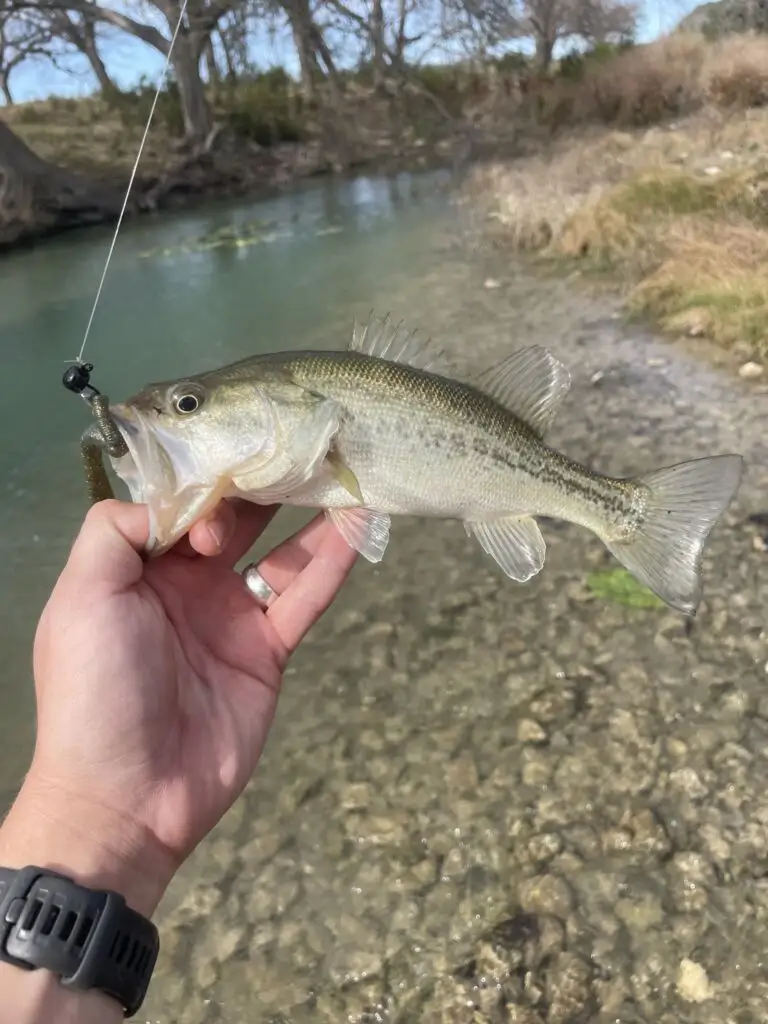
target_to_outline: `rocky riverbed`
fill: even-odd
[[[578,282],[544,280],[502,258],[441,237],[423,276],[383,299],[391,310],[433,334],[464,365],[486,366],[522,343],[545,343],[572,368],[573,384],[550,439],[553,444],[605,471],[627,474],[708,454],[738,450],[748,461],[740,496],[711,540],[705,567],[705,600],[695,622],[666,609],[633,607],[597,595],[587,581],[617,566],[595,537],[565,523],[543,522],[549,552],[543,573],[523,587],[506,580],[459,524],[398,521],[382,565],[359,564],[341,597],[311,635],[288,670],[277,722],[261,765],[245,794],[185,866],[161,908],[162,953],[150,994],[137,1019],[163,1024],[376,1024],[757,1024],[768,1019],[768,390],[621,319],[609,298],[588,296]]]

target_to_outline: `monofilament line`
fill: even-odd
[[[167,53],[164,66],[158,84],[133,167],[115,230],[98,287],[77,360],[78,364],[82,362],[83,355],[108,270],[136,175],[160,94],[170,63],[171,55],[183,21],[187,6],[189,0],[183,0],[174,32]]]

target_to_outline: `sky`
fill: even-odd
[[[12,93],[16,102],[39,99],[52,95],[82,95],[93,91],[94,81],[89,69],[79,58],[74,58],[67,69],[58,69],[43,61],[31,62],[15,70],[11,82]],[[144,76],[155,83],[163,68],[164,59],[159,52],[124,33],[112,31],[108,42],[103,45],[102,56],[113,78],[120,87],[132,87]],[[699,4],[700,0],[641,0],[637,39],[641,42],[646,42],[673,28],[677,22]],[[297,72],[296,57],[288,35],[274,37],[265,31],[256,35],[253,44],[254,57],[258,66],[264,69],[280,64],[293,74]]]

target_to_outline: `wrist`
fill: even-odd
[[[122,895],[129,907],[148,918],[152,916],[173,876],[176,867],[167,852],[159,848],[146,829],[137,827],[115,812],[78,796],[37,782],[29,776],[0,829],[0,865],[16,869],[31,864],[58,872],[85,886],[114,891]]]

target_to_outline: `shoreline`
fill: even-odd
[[[278,159],[272,164],[271,173],[237,176],[233,174],[227,184],[220,183],[229,170],[205,160],[189,169],[189,177],[182,179],[158,197],[153,196],[159,181],[155,178],[135,179],[124,218],[124,223],[150,216],[191,212],[212,202],[243,199],[257,202],[267,200],[283,192],[320,180],[348,181],[366,175],[389,177],[404,173],[417,174],[456,169],[456,162],[447,146],[442,151],[436,146],[429,154],[417,149],[394,157],[377,155],[356,160],[341,168],[322,164],[286,173]],[[119,209],[85,219],[35,225],[12,239],[4,240],[0,222],[0,257],[32,249],[51,240],[93,227],[102,227],[117,224]]]

